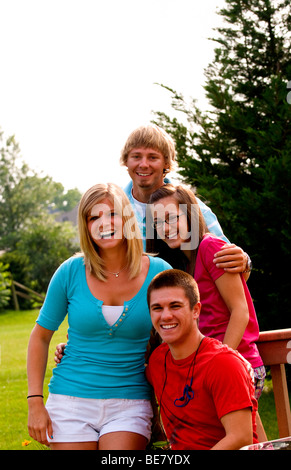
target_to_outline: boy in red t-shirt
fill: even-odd
[[[192,276],[180,270],[169,270],[156,275],[148,289],[148,302],[154,327],[164,342],[152,353],[146,372],[148,380],[153,386],[160,409],[161,418],[167,438],[173,450],[220,449],[236,449],[257,442],[255,419],[257,404],[254,394],[254,387],[249,363],[238,353],[215,339],[203,336],[197,327],[201,307],[197,285]]]

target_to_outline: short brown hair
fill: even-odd
[[[175,166],[175,160],[176,156],[175,143],[171,136],[168,133],[158,126],[150,123],[149,125],[141,126],[134,130],[129,136],[121,152],[120,165],[126,165],[129,152],[133,149],[139,147],[152,148],[160,152],[164,157],[167,169],[165,169],[165,173],[173,170]]]
[[[153,290],[157,290],[166,287],[179,287],[183,288],[186,297],[189,301],[190,306],[191,310],[200,300],[200,295],[197,283],[191,275],[183,271],[175,269],[169,269],[158,274],[154,277],[149,285],[147,293],[147,299],[149,310],[150,308],[150,297]]]

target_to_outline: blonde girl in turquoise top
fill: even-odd
[[[28,425],[30,436],[42,443],[49,444],[52,449],[98,449],[102,450],[119,449],[144,449],[150,437],[151,419],[150,390],[144,374],[144,358],[152,325],[146,301],[146,291],[151,280],[157,273],[169,268],[169,264],[159,258],[146,256],[143,252],[142,240],[132,208],[125,194],[118,186],[111,184],[98,184],[88,190],[81,199],[78,217],[81,253],[64,262],[52,277],[45,301],[31,335],[28,350],[28,404],[29,408]],[[50,340],[68,313],[69,339],[62,362],[54,369],[49,388],[50,394],[45,407],[43,400],[43,380]]]

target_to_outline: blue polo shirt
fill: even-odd
[[[51,393],[68,395],[86,398],[99,398],[150,399],[151,395],[149,386],[145,378],[144,357],[152,326],[146,298],[147,289],[150,282],[156,274],[172,267],[160,258],[149,256],[150,261],[149,270],[143,285],[137,294],[130,300],[124,303],[124,309],[116,323],[111,327],[105,320],[101,309],[103,302],[94,297],[89,289],[86,279],[84,260],[82,256],[70,258],[61,265],[55,273],[51,280],[45,301],[40,311],[37,323],[44,328],[56,331],[68,313],[69,337],[64,357],[58,366],[54,368],[49,387]]]

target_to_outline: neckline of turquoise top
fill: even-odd
[[[97,305],[100,310],[101,315],[101,320],[106,327],[109,333],[109,336],[112,336],[114,332],[123,322],[127,316],[128,311],[131,303],[135,302],[135,301],[143,292],[147,283],[148,278],[149,278],[152,267],[152,258],[147,255],[149,259],[149,265],[148,272],[144,281],[138,292],[129,300],[124,302],[123,306],[123,310],[120,316],[117,320],[113,325],[109,325],[106,321],[102,312],[101,308],[104,302],[93,295],[89,288],[86,277],[86,272],[85,265],[83,262],[82,279],[83,285],[85,289],[86,294],[91,301],[97,304]]]

